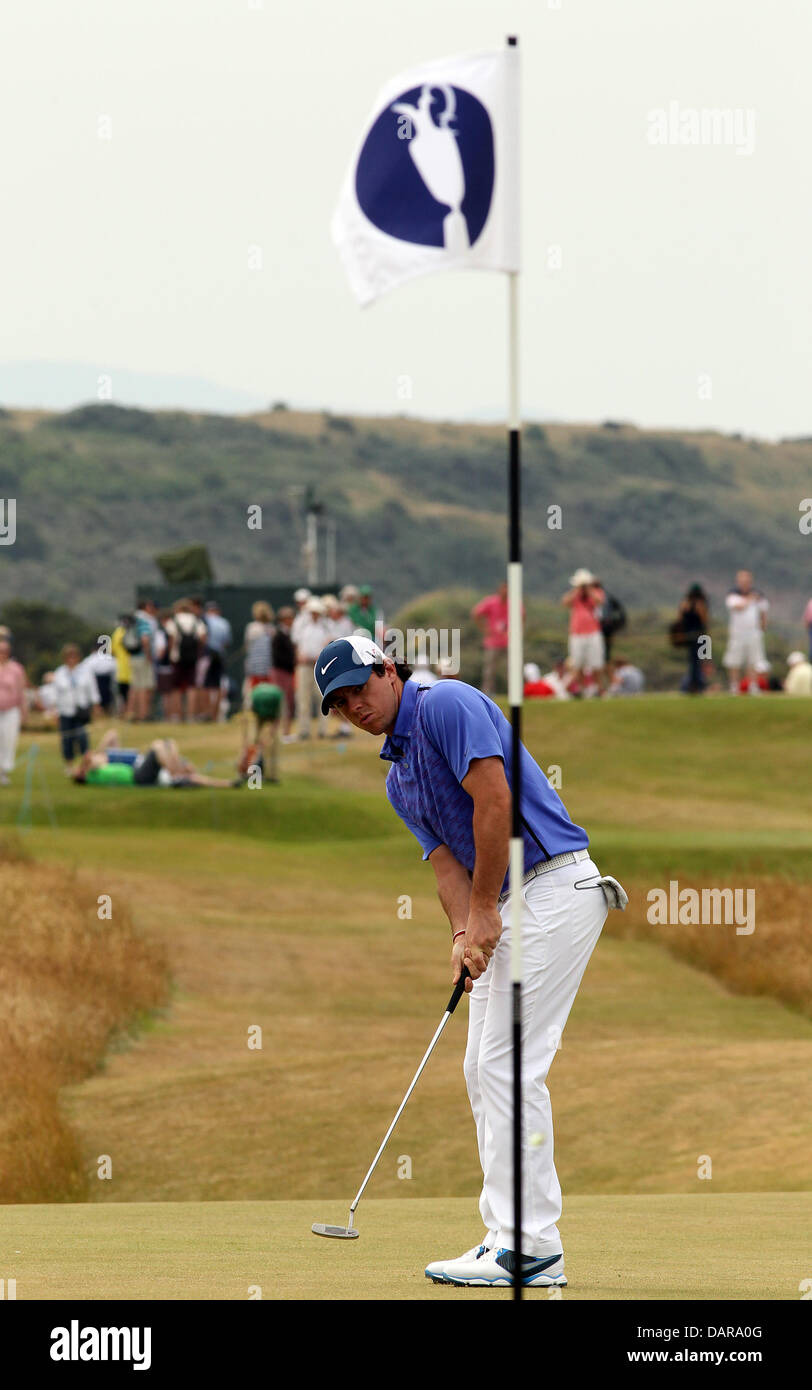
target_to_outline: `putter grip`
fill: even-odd
[[[465,990],[465,981],[470,978],[468,969],[464,965],[462,973],[455,987],[447,1007],[446,1013],[453,1013],[457,1006]]]

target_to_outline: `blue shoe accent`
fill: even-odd
[[[522,1285],[532,1284],[552,1266],[562,1261],[563,1256],[560,1251],[557,1255],[542,1258],[522,1256]],[[516,1267],[516,1256],[514,1251],[502,1248],[496,1253],[495,1262],[513,1277]],[[567,1285],[563,1273],[559,1276],[548,1276],[562,1286]]]

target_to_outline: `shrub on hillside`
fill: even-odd
[[[104,627],[91,625],[83,618],[68,610],[35,600],[9,599],[0,607],[0,622],[9,627],[12,633],[14,657],[22,663],[32,683],[38,685],[44,672],[55,668],[61,661],[61,647],[68,642],[76,642],[85,654],[95,647],[98,635],[104,631]]]

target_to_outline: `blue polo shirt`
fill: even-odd
[[[429,688],[406,681],[394,730],[386,739],[379,755],[392,763],[386,778],[386,793],[394,810],[421,844],[424,860],[440,845],[445,845],[470,872],[474,872],[473,800],[461,786],[472,760],[494,756],[501,757],[509,786],[511,782],[511,726],[497,705],[480,691],[458,680],[443,680]],[[570,820],[563,803],[523,744],[521,749],[522,809],[525,872],[539,861],[588,846],[588,834]],[[509,875],[505,876],[502,892],[507,891]]]

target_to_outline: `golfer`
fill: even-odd
[[[464,1069],[484,1178],[479,1207],[485,1230],[474,1246],[462,1256],[429,1264],[425,1272],[435,1282],[485,1286],[511,1285],[516,1261],[512,1185],[512,1083],[510,943],[511,907],[507,874],[511,820],[510,764],[511,728],[500,709],[483,693],[460,681],[443,681],[426,689],[409,680],[410,668],[392,660],[370,639],[358,635],[329,642],[314,666],[324,713],[336,709],[349,723],[374,735],[386,735],[380,756],[391,763],[385,786],[390,804],[419,842],[436,875],[439,898],[452,926],[452,976],[456,983],[465,964],[471,976],[468,1041]],[[590,857],[586,832],[572,823],[563,804],[527,750],[522,747],[522,771],[525,872],[522,884],[523,1008],[522,1054],[524,1099],[522,1281],[529,1285],[565,1285],[566,1281],[560,1235],[561,1191],[553,1160],[553,1137],[550,1097],[545,1083],[579,984],[606,917],[608,905],[625,907],[626,895],[614,879],[603,879]]]

